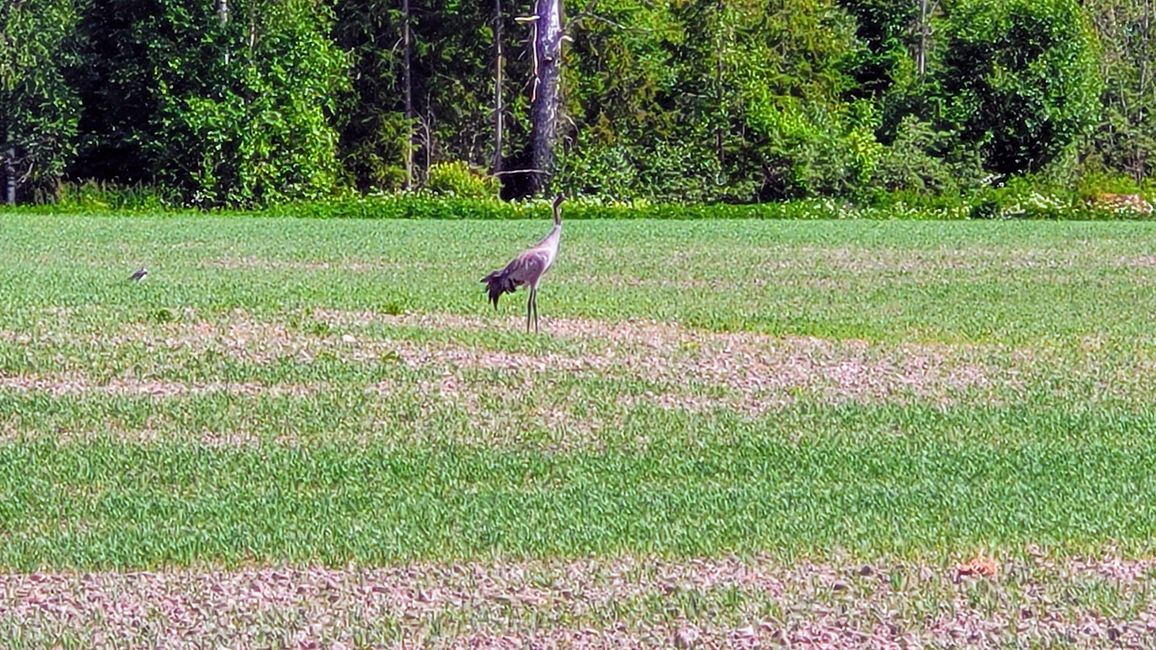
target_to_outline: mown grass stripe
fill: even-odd
[[[303,561],[381,563],[423,559],[637,553],[689,555],[766,551],[776,554],[851,552],[937,555],[961,549],[1041,543],[1068,549],[1091,548],[1110,541],[1138,550],[1150,550],[1156,529],[1156,444],[1152,440],[1123,449],[1099,443],[981,444],[922,439],[852,443],[836,438],[799,442],[761,440],[732,446],[550,455],[459,446],[349,449],[339,446],[212,450],[174,443],[152,445],[31,443],[0,446],[0,494],[5,532],[0,538],[0,566],[25,570],[43,566],[97,569],[221,562]]]

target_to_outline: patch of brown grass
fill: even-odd
[[[600,430],[618,425],[627,410],[642,405],[700,413],[724,410],[755,418],[799,401],[835,403],[1006,403],[1041,385],[1054,392],[1082,390],[1079,399],[1136,399],[1146,384],[1141,381],[1106,381],[1096,357],[1064,363],[1039,358],[1042,351],[973,345],[873,343],[856,339],[832,340],[809,337],[778,337],[752,333],[715,333],[652,320],[548,319],[544,350],[502,349],[452,340],[415,340],[405,329],[435,329],[451,333],[521,324],[520,319],[442,314],[389,314],[329,309],[310,314],[319,327],[258,318],[237,310],[216,320],[192,319],[168,323],[129,323],[111,331],[88,335],[83,344],[98,347],[136,345],[151,351],[192,355],[214,353],[239,362],[309,364],[322,357],[357,363],[400,363],[410,374],[366,387],[367,392],[385,397],[408,390],[437,397],[446,407],[462,409],[481,426],[513,434],[520,428],[546,428],[578,440],[592,440]],[[212,384],[126,380],[101,384],[72,375],[55,377],[9,377],[0,379],[0,389],[39,390],[61,394],[101,390],[118,394],[193,395],[222,391],[242,396],[265,394],[305,395],[325,387]],[[576,416],[579,398],[546,399],[542,386],[573,380],[602,378],[644,384],[622,396],[614,413]],[[60,345],[74,342],[67,333],[48,330],[13,335],[28,345]],[[1110,371],[1123,376],[1154,361],[1140,357],[1130,365],[1115,363]],[[529,394],[536,398],[532,404],[510,408]],[[501,390],[487,397],[496,383]]]
[[[926,398],[942,401],[972,390],[1019,387],[1018,380],[979,360],[973,347],[938,345],[875,346],[859,340],[833,341],[808,337],[774,337],[750,333],[712,333],[654,321],[609,322],[590,319],[550,319],[549,335],[578,342],[578,352],[570,355],[509,353],[448,344],[401,351],[402,359],[416,367],[432,365],[552,373],[597,373],[639,378],[669,386],[672,390],[652,400],[659,405],[696,411],[714,407],[737,408],[753,415],[796,399],[801,391],[833,401],[867,401]],[[473,330],[493,325],[491,319],[445,315],[413,315],[393,316],[370,313],[325,311],[315,315],[334,325],[383,325]],[[688,385],[730,389],[732,397],[715,400],[700,393],[677,390]],[[638,400],[651,401],[647,395]]]
[[[406,642],[443,647],[759,647],[782,644],[829,647],[900,647],[1060,642],[1142,644],[1156,632],[1156,602],[1151,598],[1156,565],[1152,560],[1005,561],[1010,570],[989,576],[986,588],[977,592],[972,581],[957,581],[949,568],[899,563],[864,565],[797,563],[787,566],[765,557],[676,561],[630,557],[613,559],[479,564],[419,564],[386,568],[256,568],[247,570],[63,574],[0,575],[0,639],[14,631],[53,639],[69,633],[92,647],[163,644],[172,648],[205,644],[250,647],[267,643],[348,648],[372,638],[386,645]],[[1103,584],[1104,563],[1127,571],[1111,570],[1115,598],[1143,604],[1126,615],[1112,603],[1079,604],[1062,595]]]
[[[54,395],[78,395],[96,393],[115,395],[167,398],[222,393],[241,396],[267,395],[272,396],[304,396],[320,391],[320,386],[281,384],[265,385],[247,382],[213,382],[191,383],[130,378],[115,378],[103,383],[95,383],[84,375],[74,374],[0,376],[0,388],[20,392],[42,392]]]
[[[316,272],[320,271],[363,272],[419,268],[421,264],[411,262],[406,264],[381,260],[336,260],[332,261],[296,260],[250,256],[243,257],[223,257],[206,261],[200,266],[207,268],[230,270],[263,270]]]

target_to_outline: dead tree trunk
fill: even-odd
[[[7,205],[11,206],[15,205],[17,183],[15,166],[14,162],[15,158],[15,147],[8,149],[3,160],[4,177],[6,182],[5,200]]]
[[[915,26],[917,41],[914,45],[915,49],[914,56],[916,64],[916,74],[920,77],[927,75],[928,67],[929,50],[931,46],[932,26],[931,21],[937,10],[940,0],[919,0],[919,9],[918,20]]]
[[[929,19],[928,10],[928,0],[920,0],[919,35],[919,39],[917,55],[916,59],[917,63],[917,75],[923,77],[926,73],[926,65],[928,32],[929,28],[928,23]]]
[[[725,168],[724,149],[724,124],[728,114],[726,109],[723,85],[724,57],[724,48],[728,42],[724,34],[725,16],[725,9],[724,0],[718,0],[716,6],[715,63],[715,71],[714,88],[716,95],[717,109],[719,113],[715,131],[715,137],[716,155],[720,170]]]
[[[1140,52],[1138,64],[1138,95],[1145,98],[1153,96],[1152,79],[1150,72],[1153,32],[1153,3],[1149,0],[1145,0],[1142,6],[1140,20],[1139,38],[1140,42],[1139,47]],[[1133,179],[1138,185],[1143,183],[1148,174],[1149,163],[1147,154],[1149,150],[1142,145],[1139,138],[1133,138],[1135,145]],[[1143,121],[1143,113],[1141,109],[1139,117]]]
[[[220,26],[223,28],[229,23],[229,7],[228,0],[217,0],[217,13]],[[226,66],[228,66],[230,62],[230,51],[228,42],[225,40],[223,60]]]
[[[502,19],[502,0],[494,0],[494,56],[495,68],[494,99],[494,153],[492,167],[492,172],[496,174],[502,172],[503,131],[504,127],[503,84],[503,78]]]
[[[532,98],[531,123],[532,194],[543,193],[547,191],[555,160],[554,149],[556,137],[560,95],[562,28],[562,0],[537,0],[533,24],[533,54],[534,76],[531,85]]]
[[[413,165],[414,161],[413,140],[413,123],[414,119],[412,95],[410,9],[409,0],[403,0],[402,12],[403,16],[403,76],[406,131],[407,135],[405,150],[405,190],[411,190],[413,183]]]

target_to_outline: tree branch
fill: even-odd
[[[634,27],[629,27],[618,22],[597,14],[591,13],[582,13],[572,19],[569,23],[570,28],[581,24],[582,20],[587,18],[610,25],[623,30],[632,29],[636,31],[649,33],[654,31],[648,28]]]
[[[542,174],[547,173],[542,170],[534,169],[524,169],[520,170],[509,170],[496,172],[491,175],[498,176],[510,175],[525,174]]]

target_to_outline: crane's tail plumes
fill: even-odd
[[[487,287],[490,302],[494,305],[494,309],[497,309],[500,296],[504,293],[515,293],[517,286],[511,277],[510,278],[505,269],[497,271],[494,271],[481,280]]]

